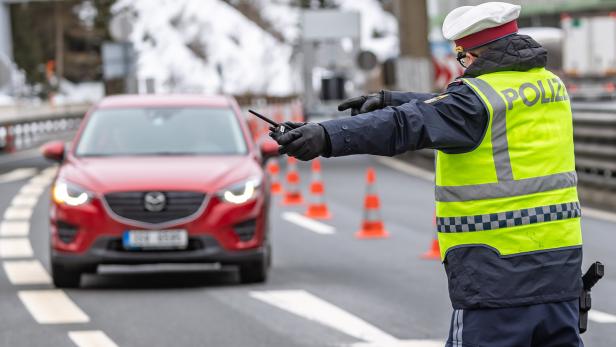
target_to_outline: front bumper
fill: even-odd
[[[224,203],[215,198],[210,199],[205,208],[195,219],[177,224],[170,224],[163,228],[149,228],[119,220],[109,213],[100,199],[94,199],[91,203],[81,206],[69,206],[52,203],[50,211],[50,226],[52,255],[56,255],[60,258],[83,257],[87,260],[107,262],[112,261],[134,263],[172,261],[206,261],[233,258],[240,254],[248,254],[256,252],[265,244],[268,237],[268,226],[267,219],[269,204],[269,194],[262,194],[259,198],[239,205]],[[164,229],[187,229],[189,240],[189,249],[182,251],[126,251],[121,246],[122,235],[128,230],[160,230]]]
[[[265,246],[239,251],[225,250],[216,239],[210,236],[191,237],[192,249],[167,251],[126,251],[116,245],[122,241],[113,237],[99,237],[92,245],[88,251],[78,254],[60,251],[52,249],[51,254],[52,261],[58,265],[70,268],[92,267],[101,264],[128,265],[164,263],[219,263],[223,265],[238,265],[263,259],[266,254]]]

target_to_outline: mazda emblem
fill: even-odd
[[[160,192],[149,192],[144,195],[144,206],[147,211],[154,212],[159,212],[163,210],[166,206],[166,197],[164,193]]]

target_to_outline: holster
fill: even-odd
[[[599,262],[594,262],[587,271],[582,277],[583,285],[579,301],[579,328],[580,334],[584,333],[587,329],[588,325],[588,313],[591,308],[592,304],[591,293],[591,288],[603,277],[604,273],[604,265]]]

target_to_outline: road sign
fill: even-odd
[[[306,10],[302,12],[302,39],[309,41],[317,41],[347,38],[359,39],[360,35],[360,15],[356,12],[344,12],[337,10]]]
[[[104,79],[107,80],[127,77],[133,69],[135,57],[134,49],[132,44],[124,42],[122,43],[104,42],[102,46],[103,74]]]

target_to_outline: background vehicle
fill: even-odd
[[[268,229],[269,187],[261,165],[264,156],[275,154],[277,147],[265,142],[259,150],[251,140],[239,108],[233,98],[192,96],[123,96],[106,98],[89,112],[76,136],[71,149],[65,150],[62,142],[50,143],[43,147],[45,157],[62,163],[52,189],[51,220],[51,265],[54,284],[60,287],[78,287],[81,273],[96,271],[98,264],[195,263],[216,263],[239,266],[241,282],[262,282],[266,280],[271,257]]]
[[[567,89],[572,98],[583,99],[616,98],[616,12],[606,16],[589,16],[579,17],[563,16],[561,22],[564,31],[563,50],[563,64]]]

